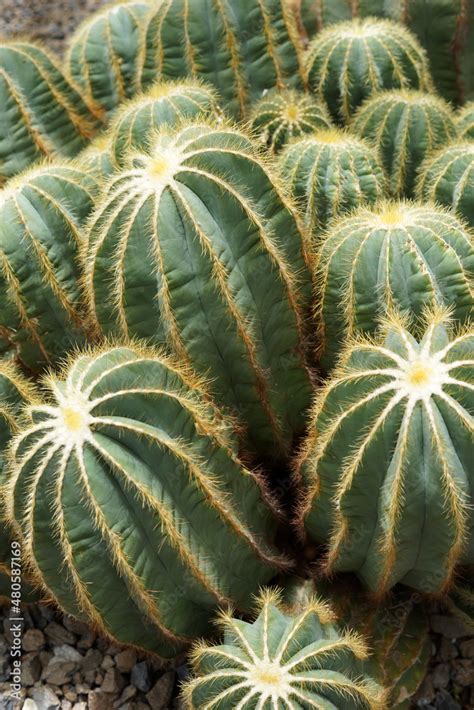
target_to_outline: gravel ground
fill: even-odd
[[[177,710],[181,707],[178,697],[179,680],[186,672],[184,666],[174,670],[165,670],[158,664],[137,656],[134,651],[121,649],[98,637],[85,626],[44,606],[34,606],[25,612],[23,643],[23,695],[30,700],[24,703],[25,710],[116,710]],[[428,710],[474,710],[474,639],[452,617],[435,614],[431,617],[433,656],[430,671],[412,707]],[[106,0],[0,0],[0,36],[27,35],[44,41],[58,53],[62,52],[65,39],[85,17],[102,5],[106,4]],[[0,655],[0,710],[15,710],[23,705],[8,699],[10,692],[9,623],[7,609],[0,610]]]

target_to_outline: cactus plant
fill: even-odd
[[[76,165],[90,173],[93,173],[101,181],[105,180],[113,174],[118,168],[112,149],[110,136],[107,132],[103,132],[94,138],[92,142],[77,156]]]
[[[372,204],[385,196],[386,180],[377,152],[367,142],[339,129],[317,131],[312,135],[296,141],[286,148],[281,157],[279,164],[282,177],[302,210],[310,233],[315,241],[320,234],[334,218],[363,204]]]
[[[300,43],[293,17],[285,0],[241,0],[237,3],[226,0],[203,4],[201,0],[163,0],[149,23],[146,42],[147,48],[142,81],[144,88],[159,78],[177,79],[190,76],[202,78],[215,86],[226,109],[233,117],[244,118],[250,104],[261,98],[263,92],[276,86],[281,89],[286,86],[297,88],[302,86],[299,62]],[[207,19],[203,23],[203,12]]]
[[[85,618],[116,640],[141,647],[167,658],[180,653],[194,636],[210,633],[212,616],[218,605],[232,602],[245,610],[258,586],[266,582],[287,562],[272,544],[276,521],[256,476],[244,468],[236,457],[232,431],[210,404],[195,377],[158,353],[131,346],[106,348],[77,356],[60,375],[46,378],[46,401],[29,408],[29,423],[18,435],[12,445],[12,462],[6,486],[6,500],[9,517],[21,537],[30,568],[48,594],[72,615]]]
[[[349,344],[337,370],[316,399],[307,440],[302,448],[297,465],[304,491],[297,522],[309,538],[327,544],[327,553],[322,567],[326,573],[352,571],[371,589],[381,596],[399,581],[425,593],[446,592],[453,580],[457,564],[474,564],[473,518],[472,419],[474,412],[474,394],[472,386],[474,351],[474,331],[468,327],[457,333],[443,310],[425,314],[424,336],[415,340],[401,318],[392,317],[375,340],[360,340]]]
[[[79,248],[82,238],[81,230],[93,207],[98,185],[94,177],[72,164],[63,163],[36,167],[12,179],[0,193],[0,296],[2,304],[0,315],[0,340],[3,346],[15,348],[23,362],[33,369],[52,363],[84,338],[84,314],[81,309]]]
[[[90,229],[86,283],[94,319],[105,335],[133,336],[168,345],[200,374],[208,376],[216,399],[240,418],[244,440],[261,454],[275,456],[288,451],[294,434],[304,426],[304,415],[311,394],[301,348],[303,331],[302,306],[309,306],[311,295],[310,273],[306,265],[304,239],[294,215],[261,160],[251,140],[236,129],[192,122],[176,131],[165,129],[159,133],[149,154],[131,154],[127,168],[114,179]]]
[[[387,308],[393,306],[418,318],[426,306],[442,304],[453,308],[453,315],[458,322],[464,323],[472,316],[473,300],[472,274],[474,270],[474,247],[471,234],[455,216],[434,205],[398,202],[383,202],[371,209],[363,208],[334,225],[320,249],[318,266],[315,280],[320,289],[318,310],[322,368],[328,371],[333,367],[347,338],[358,332],[373,333],[377,330],[379,316],[384,314]]]
[[[21,40],[0,43],[0,183],[19,173],[42,157],[73,157],[86,146],[98,126],[97,108],[92,108],[82,99],[78,90],[63,75],[54,58],[38,45]]]
[[[217,104],[215,92],[211,87],[195,80],[186,80],[178,82],[164,82],[153,85],[151,89],[123,105],[117,114],[111,127],[112,148],[117,164],[121,166],[125,164],[128,152],[132,150],[140,151],[148,148],[157,130],[165,126],[177,125],[185,120],[217,114]]]
[[[379,90],[397,88],[411,88],[425,90],[430,87],[431,81],[425,53],[413,35],[407,30],[393,22],[371,19],[342,23],[326,29],[316,36],[308,50],[305,62],[305,74],[308,85],[316,94],[324,99],[334,120],[348,124],[356,110],[364,100]]]
[[[18,429],[22,408],[27,404],[33,403],[37,397],[33,387],[17,368],[7,361],[3,360],[0,364],[0,605],[3,599],[11,604],[11,559],[12,541],[10,528],[5,523],[5,513],[2,489],[6,479],[6,454],[12,437]],[[35,596],[25,576],[23,574],[21,593],[23,601],[32,601]]]
[[[224,644],[211,646],[201,643],[195,647],[191,657],[195,676],[184,687],[185,702],[190,710],[224,710],[264,708],[287,708],[291,710],[302,708],[330,708],[336,710],[383,710],[385,706],[385,692],[367,676],[361,677],[356,669],[360,660],[369,654],[363,638],[354,633],[339,631],[330,607],[314,597],[308,600],[300,611],[287,610],[282,604],[277,593],[268,590],[261,594],[256,606],[256,619],[251,623],[240,620],[227,613],[220,615],[219,624],[224,634]]]
[[[474,142],[457,142],[437,152],[422,165],[417,188],[418,196],[422,199],[435,201],[440,204],[451,208],[459,215],[466,220],[470,227],[474,227]]]
[[[469,140],[474,140],[474,102],[469,102],[459,113],[456,122],[457,129],[460,139]]]
[[[329,580],[306,580],[296,577],[287,578],[283,583],[284,603],[295,610],[304,608],[310,598],[316,594],[331,605],[337,617],[339,625],[344,625],[366,638],[370,648],[370,655],[360,661],[360,672],[369,676],[386,689],[390,710],[408,710],[412,707],[410,700],[418,690],[427,672],[431,655],[428,616],[419,596],[404,588],[397,589],[390,597],[377,604],[367,595],[359,581],[350,574]]]
[[[152,9],[149,2],[122,0],[92,14],[85,22],[81,24],[70,41],[67,56],[67,64],[71,75],[89,99],[102,108],[108,118],[120,103],[136,94],[141,89],[141,73],[144,57],[147,21]]]
[[[272,152],[276,152],[293,139],[307,133],[311,133],[318,128],[331,128],[331,122],[326,108],[308,95],[296,90],[273,90],[266,95],[256,104],[250,117],[250,127],[262,144],[269,148]]]
[[[452,113],[448,105],[441,99],[436,96],[413,91],[391,91],[381,93],[364,103],[355,117],[352,128],[359,136],[372,139],[375,145],[379,146],[381,157],[388,174],[391,192],[394,197],[414,197],[418,171],[424,159],[432,152],[456,137],[456,129]]]
[[[436,88],[445,99],[459,103],[474,94],[473,74],[472,70],[473,62],[474,5],[467,0],[422,0],[339,0],[296,0],[294,3],[299,27],[311,37],[325,27],[337,22],[347,21],[357,17],[378,17],[390,19],[405,24],[415,35],[427,53]]]

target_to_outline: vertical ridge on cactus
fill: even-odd
[[[420,170],[417,191],[420,199],[430,200],[450,208],[468,223],[470,227],[474,229],[474,142],[457,142],[439,151],[425,161]]]
[[[470,102],[465,105],[463,109],[458,113],[456,123],[457,128],[460,139],[467,140],[474,140],[474,102]]]
[[[6,490],[7,514],[19,533],[31,570],[46,590],[67,612],[85,618],[121,643],[133,644],[168,658],[182,651],[192,638],[211,633],[212,616],[217,606],[232,603],[243,609],[250,606],[253,593],[288,562],[272,544],[277,523],[259,480],[236,459],[232,429],[208,402],[196,377],[160,354],[133,346],[105,348],[76,356],[60,375],[47,377],[45,401],[29,409],[30,420],[15,439]]]
[[[0,342],[14,348],[24,363],[33,369],[53,363],[76,344],[83,342],[85,335],[85,317],[80,285],[81,269],[79,258],[83,227],[93,208],[99,182],[93,176],[72,163],[58,163],[36,167],[12,179],[0,193],[0,297],[2,304],[0,315]]]
[[[78,89],[67,80],[59,68],[56,60],[37,44],[23,41],[10,41],[0,43],[0,183],[19,173],[42,157],[75,156],[90,140],[98,126],[97,108],[92,108],[82,99]]]
[[[180,358],[209,380],[213,396],[237,417],[244,428],[242,435],[252,451],[271,457],[288,453],[294,435],[304,427],[304,415],[312,393],[302,351],[304,332],[303,314],[311,302],[311,278],[307,263],[305,237],[294,214],[270,172],[262,162],[253,142],[244,134],[232,128],[194,122],[175,131],[165,129],[157,135],[150,153],[131,154],[127,168],[110,183],[107,195],[91,226],[87,256],[86,285],[93,317],[104,334],[123,337],[134,336],[171,346]]]
[[[385,194],[386,180],[377,152],[368,142],[339,129],[315,131],[312,135],[295,141],[284,150],[279,161],[279,167],[283,180],[300,207],[313,240],[317,243],[318,238],[332,220],[345,212],[349,212],[362,204],[371,204],[383,198]]]
[[[186,120],[196,119],[217,114],[218,110],[216,94],[212,87],[195,79],[191,80],[172,81],[155,84],[148,90],[123,105],[116,115],[110,129],[112,146],[115,158],[120,167],[125,164],[129,151],[134,150],[140,151],[148,148],[157,130],[166,126],[176,126]]]
[[[293,139],[322,128],[330,129],[331,122],[326,108],[312,97],[300,91],[292,90],[272,90],[256,103],[250,116],[249,123],[250,130],[255,134],[259,141],[273,152],[277,152]]]
[[[457,133],[453,115],[447,103],[433,95],[412,91],[383,92],[364,103],[356,115],[352,127],[355,133],[374,142],[379,148],[381,157],[388,174],[391,194],[396,197],[413,197],[416,190],[417,175],[423,160],[435,150],[445,145],[456,137]]]
[[[380,710],[386,707],[384,690],[367,676],[361,676],[357,669],[358,661],[369,654],[362,636],[349,631],[340,632],[335,623],[335,617],[328,605],[313,597],[298,611],[285,609],[276,593],[268,590],[261,594],[256,605],[256,619],[251,623],[240,620],[227,613],[221,615],[219,623],[224,635],[223,645],[198,644],[190,657],[195,675],[184,686],[184,698],[189,710],[208,710],[218,707],[223,710],[275,707],[295,710],[312,707],[339,710]]]
[[[296,88],[302,85],[299,63],[299,38],[293,16],[284,0],[241,0],[237,3],[226,0],[164,0],[152,17],[148,27],[146,56],[142,82],[145,87],[158,78],[178,79],[189,76],[201,78],[216,87],[225,108],[233,117],[245,118],[249,104],[259,99],[265,90],[288,86]]]
[[[324,572],[353,571],[376,593],[383,594],[399,581],[427,594],[445,592],[452,582],[457,565],[473,564],[472,514],[474,498],[474,482],[471,461],[473,434],[474,395],[472,383],[474,354],[474,331],[468,327],[456,333],[443,311],[426,314],[424,335],[418,341],[409,334],[405,322],[390,320],[376,340],[355,342],[347,346],[340,366],[317,397],[306,442],[299,457],[297,468],[302,477],[304,492],[298,518],[308,537],[328,545]]]
[[[474,269],[474,246],[471,232],[451,213],[433,205],[404,202],[383,202],[370,209],[364,208],[334,224],[320,249],[315,279],[319,289],[318,302],[318,323],[320,335],[321,365],[326,372],[333,368],[346,340],[358,332],[372,334],[377,330],[379,316],[384,315],[388,308],[394,307],[415,318],[420,317],[427,306],[443,305],[452,308],[455,320],[460,323],[466,323],[472,315],[474,300],[472,277]]]
[[[152,4],[140,1],[121,0],[105,8],[100,9],[80,25],[69,44],[67,59],[70,74],[89,99],[101,107],[109,117],[119,104],[130,98],[140,90],[141,82],[141,72],[144,59],[147,20],[152,11]]]
[[[334,120],[347,124],[355,111],[363,101],[379,90],[395,88],[410,88],[426,90],[431,86],[431,80],[425,53],[413,35],[398,24],[389,21],[369,19],[340,23],[326,29],[315,37],[308,50],[305,61],[305,75],[308,86],[319,96],[324,99]]]

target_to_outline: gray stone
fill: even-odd
[[[455,639],[471,635],[470,634],[462,622],[455,617],[443,615],[432,615],[430,619],[431,628],[435,632],[447,638]]]
[[[42,679],[53,685],[60,686],[67,684],[71,681],[73,675],[77,668],[77,663],[68,661],[55,660],[53,659],[44,670],[42,675]]]
[[[131,672],[130,683],[136,687],[140,691],[145,693],[149,691],[151,687],[151,680],[149,674],[148,668],[146,662],[143,661],[135,664]]]
[[[153,710],[164,710],[171,700],[176,677],[174,671],[169,671],[161,676],[150,691],[147,693],[146,697],[152,709]]]
[[[453,659],[458,656],[458,650],[455,644],[452,640],[443,637],[440,644],[437,655],[441,661],[448,661]]]
[[[447,687],[449,683],[450,677],[450,668],[448,663],[443,663],[435,666],[432,672],[432,682],[434,687],[438,689],[442,689]]]
[[[32,628],[25,631],[22,640],[22,644],[23,650],[27,652],[38,651],[42,649],[45,645],[46,641],[45,637],[42,631],[38,629]]]
[[[46,636],[50,642],[54,645],[62,645],[60,644],[74,645],[76,640],[74,634],[56,622],[53,621],[46,626],[44,631]]]
[[[122,651],[115,656],[115,663],[118,669],[122,672],[130,673],[137,661],[137,656],[136,652],[132,649],[127,649]]]
[[[22,661],[21,673],[22,685],[27,687],[32,686],[39,680],[41,676],[42,668],[39,656],[34,653],[24,654]]]
[[[137,695],[137,690],[134,686],[128,685],[130,686],[125,687],[119,699],[114,702],[114,707],[118,708],[129,701]]]
[[[113,704],[112,699],[101,691],[94,691],[89,693],[88,700],[88,710],[113,710]]]
[[[106,671],[111,668],[115,666],[115,664],[114,660],[111,656],[107,655],[106,656],[105,655],[101,664],[101,668]]]
[[[455,682],[464,687],[472,687],[474,684],[474,661],[469,659],[459,659],[452,665],[452,675]]]
[[[101,690],[106,693],[115,694],[120,693],[126,684],[126,682],[120,673],[117,668],[113,667],[108,669],[105,675],[101,686]]]
[[[82,669],[85,674],[89,671],[94,671],[94,674],[100,666],[102,662],[103,658],[102,654],[99,650],[95,649],[89,649],[86,654],[83,658],[82,663]]]
[[[27,698],[24,702],[22,710],[40,710],[35,702],[35,701],[30,698]]]
[[[78,665],[82,664],[84,657],[73,647],[65,644],[61,644],[63,645],[55,646],[53,650],[55,658],[58,658],[65,661],[75,662]]]
[[[64,614],[63,623],[64,627],[70,631],[78,636],[81,636],[89,632],[89,628],[87,624],[78,620],[73,617]]]
[[[474,658],[474,638],[469,640],[461,642],[460,645],[460,649],[461,655],[465,658]]]
[[[61,710],[71,710],[72,708],[72,703],[66,699],[63,699],[61,702]]]
[[[43,685],[43,686],[33,689],[31,694],[33,699],[40,710],[54,710],[60,707],[60,701],[56,694],[47,686]]]
[[[63,686],[64,697],[68,700],[73,703],[77,700],[77,694],[73,686],[65,686],[64,688]]]
[[[462,710],[461,705],[455,701],[449,693],[445,690],[441,690],[437,693],[434,705],[437,710]]]
[[[43,669],[48,666],[50,662],[53,657],[53,653],[44,650],[39,653],[39,656]]]
[[[87,703],[82,701],[74,704],[72,710],[87,710]]]
[[[83,634],[77,643],[77,648],[81,650],[86,650],[92,647],[94,643],[96,638],[96,634],[92,630],[88,630],[87,633]]]

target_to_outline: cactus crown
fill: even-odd
[[[272,91],[255,105],[250,118],[250,129],[255,133],[259,140],[273,152],[276,152],[293,139],[306,133],[310,133],[316,129],[324,127],[329,128],[331,124],[327,109],[313,98],[299,91],[292,90]]]
[[[456,129],[453,115],[449,106],[444,100],[434,95],[411,90],[394,90],[381,93],[367,100],[356,114],[352,127],[357,134],[370,140],[379,147],[381,157],[389,177],[390,190],[393,196],[412,197],[415,193],[418,171],[423,161],[430,153],[456,137]]]
[[[468,102],[461,110],[458,114],[456,123],[460,139],[474,139],[474,102]]]
[[[444,310],[424,313],[424,335],[418,341],[409,334],[407,321],[395,316],[385,322],[376,340],[357,340],[349,344],[334,375],[319,394],[313,413],[310,433],[299,460],[299,468],[305,482],[306,491],[299,518],[308,533],[329,545],[325,567],[327,571],[354,571],[376,592],[383,593],[399,581],[426,592],[442,592],[451,583],[455,566],[461,562],[473,564],[468,511],[472,498],[465,474],[472,434],[474,332],[470,329],[456,331]],[[377,504],[372,504],[375,489],[379,497]],[[410,540],[418,543],[411,549]]]
[[[382,89],[412,87],[416,89],[427,90],[431,84],[427,62],[424,51],[410,32],[392,21],[368,19],[339,23],[325,29],[315,37],[308,51],[305,64],[306,78],[309,85],[316,93],[324,98],[334,119],[340,122],[349,122],[355,110],[368,96]]]
[[[369,678],[361,678],[354,669],[356,659],[366,658],[368,652],[362,638],[353,632],[339,633],[334,623],[334,615],[329,607],[315,597],[308,599],[302,609],[296,612],[289,612],[283,606],[277,593],[268,589],[261,594],[256,606],[257,619],[252,623],[240,621],[227,612],[220,615],[219,623],[224,635],[224,644],[220,646],[197,645],[191,657],[195,677],[184,686],[184,696],[190,709],[210,710],[218,707],[222,710],[232,710],[237,707],[247,710],[256,707],[287,708],[293,710],[303,707],[328,707],[357,710],[382,710],[385,706],[384,692]]]

